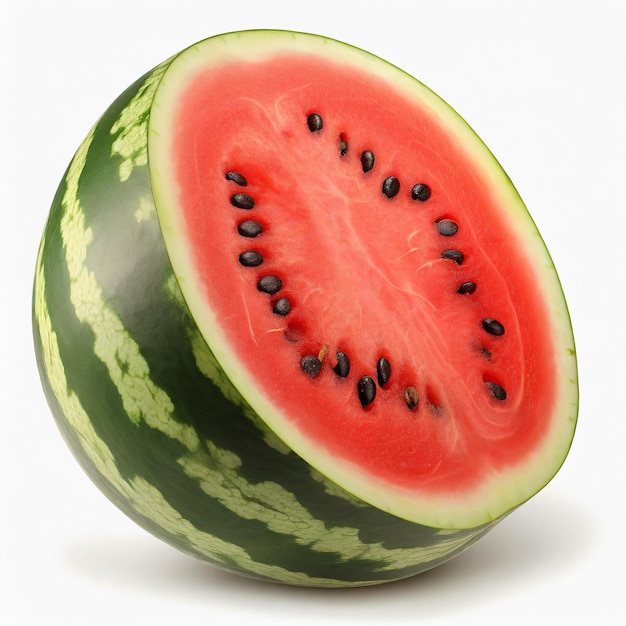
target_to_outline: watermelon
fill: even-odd
[[[43,388],[61,433],[84,470],[109,499],[143,528],[188,554],[226,570],[269,581],[324,587],[372,585],[416,575],[461,553],[552,480],[567,455],[575,429],[578,399],[575,347],[566,304],[552,260],[517,191],[491,153],[458,114],[419,81],[377,57],[338,41],[310,34],[258,30],[211,37],[170,58],[140,78],[112,103],[75,153],[54,198],[38,254],[34,287],[34,340]]]

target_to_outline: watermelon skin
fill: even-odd
[[[436,566],[458,555],[491,529],[499,520],[471,529],[432,528],[406,521],[369,505],[328,480],[277,439],[226,378],[189,313],[167,255],[155,209],[147,163],[147,124],[154,91],[169,62],[164,62],[127,89],[106,111],[77,151],[54,198],[38,256],[34,288],[34,340],[43,387],[61,433],[84,470],[107,497],[140,526],[184,552],[226,570],[260,579],[298,585],[334,587],[371,585],[409,577]]]

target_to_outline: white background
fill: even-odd
[[[626,222],[626,2],[622,0],[506,2],[393,0],[347,2],[322,0],[193,2],[186,0],[62,1],[0,0],[0,136],[1,380],[1,626],[218,624],[301,625],[334,623],[448,625],[625,626],[626,448],[625,358]],[[115,509],[85,477],[59,436],[41,391],[31,341],[30,296],[37,245],[55,189],[78,144],[107,105],[138,76],[173,53],[205,37],[228,31],[262,26],[317,32],[369,49],[420,78],[458,109],[493,150],[525,199],[553,255],[568,298],[577,341],[581,387],[580,424],[570,456],[557,478],[541,493],[458,559],[420,577],[380,587],[351,590],[309,590],[265,584],[221,573],[183,555],[146,534]]]

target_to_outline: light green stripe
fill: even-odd
[[[144,196],[139,199],[139,206],[134,213],[135,220],[139,223],[155,220],[157,220],[156,209],[152,200],[151,196]]]
[[[151,380],[149,366],[141,354],[139,347],[125,328],[117,314],[108,306],[101,289],[94,276],[85,265],[88,247],[93,239],[93,231],[85,225],[85,217],[78,198],[79,180],[93,136],[93,130],[80,147],[71,164],[66,179],[66,190],[62,202],[64,210],[60,228],[65,251],[70,280],[70,297],[78,319],[90,327],[94,335],[94,352],[107,368],[110,378],[117,388],[125,410],[132,422],[138,423],[142,420],[149,426],[178,441],[190,450],[196,449],[200,443],[195,430],[188,425],[179,423],[173,418],[174,406],[168,395]]]
[[[153,95],[169,63],[166,61],[153,70],[135,95],[122,111],[119,117],[111,129],[111,134],[118,134],[112,145],[112,156],[122,157],[118,172],[120,181],[125,182],[130,176],[135,167],[146,165],[148,160],[147,151],[147,140],[148,114],[153,101]]]
[[[75,393],[69,389],[61,357],[56,334],[53,330],[47,306],[45,287],[44,268],[40,257],[37,265],[36,272],[34,302],[35,316],[38,331],[41,342],[43,363],[51,389],[55,396],[66,420],[77,436],[84,451],[96,469],[110,480],[118,490],[123,490],[125,482],[118,472],[112,455],[106,444],[100,439],[95,431],[89,418]]]
[[[240,473],[241,459],[231,451],[218,448],[212,441],[206,441],[206,450],[188,455],[179,461],[187,475],[198,481],[204,492],[220,501],[225,507],[242,518],[262,522],[273,532],[292,536],[298,544],[304,545],[317,552],[332,552],[346,560],[359,559],[372,560],[380,563],[379,571],[400,569],[420,563],[426,563],[443,558],[460,549],[483,531],[479,529],[472,533],[442,532],[438,543],[424,547],[388,549],[381,543],[364,543],[358,538],[359,529],[345,526],[327,527],[323,520],[317,519],[301,503],[295,495],[276,482],[268,481],[250,484]]]

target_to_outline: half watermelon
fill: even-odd
[[[43,383],[55,417],[73,452],[96,483],[120,508],[151,532],[187,552],[235,572],[294,584],[337,586],[373,584],[415,574],[457,555],[549,482],[561,466],[571,444],[577,416],[577,381],[574,343],[565,300],[549,254],[517,192],[488,149],[450,107],[418,81],[375,56],[336,41],[312,35],[279,31],[248,31],[211,38],[190,47],[145,75],[112,104],[77,152],[55,198],[38,257],[34,302],[35,340]]]

